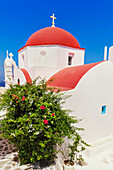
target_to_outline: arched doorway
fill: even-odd
[[[20,83],[20,79],[18,79],[18,86]]]

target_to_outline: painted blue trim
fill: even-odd
[[[103,108],[102,109],[101,114],[105,114],[106,112],[106,105],[101,107]]]

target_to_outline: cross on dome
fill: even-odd
[[[13,55],[11,52],[9,55],[12,60]]]
[[[54,12],[52,16],[49,17],[52,18],[52,26],[50,27],[55,27],[55,22],[53,21],[57,18],[55,17],[54,16]]]

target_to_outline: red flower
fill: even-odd
[[[15,97],[14,93],[12,96]]]
[[[13,94],[12,96],[15,100],[16,97],[18,100],[18,97],[17,96]]]
[[[55,116],[55,113],[52,113],[52,116]]]
[[[22,101],[26,100],[25,99],[25,96],[23,96]]]
[[[28,118],[30,118],[29,116]]]
[[[46,107],[42,105],[40,108],[40,109],[44,110],[45,108]]]
[[[48,124],[48,120],[45,119],[43,120],[44,124]]]

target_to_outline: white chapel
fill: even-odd
[[[42,77],[46,77],[47,80],[54,79],[48,86],[54,86],[61,89],[61,91],[66,91],[64,92],[69,93],[73,96],[68,99],[65,105],[66,108],[71,108],[73,111],[72,115],[76,116],[79,118],[84,118],[80,125],[85,128],[84,138],[92,147],[89,152],[90,156],[94,155],[106,149],[110,148],[113,142],[113,45],[109,50],[109,57],[107,61],[107,49],[105,46],[104,60],[100,62],[88,64],[84,64],[85,48],[81,48],[76,38],[71,34],[63,29],[56,27],[54,21],[55,18],[53,14],[53,22],[51,27],[47,27],[40,30],[32,34],[28,39],[24,47],[20,48],[18,51],[18,68],[13,58],[13,54],[7,52],[7,56],[4,62],[5,74],[5,87],[8,88],[10,83],[15,84],[15,83],[22,84],[29,82],[35,79],[38,75]],[[92,151],[93,149],[93,155],[91,151]]]

